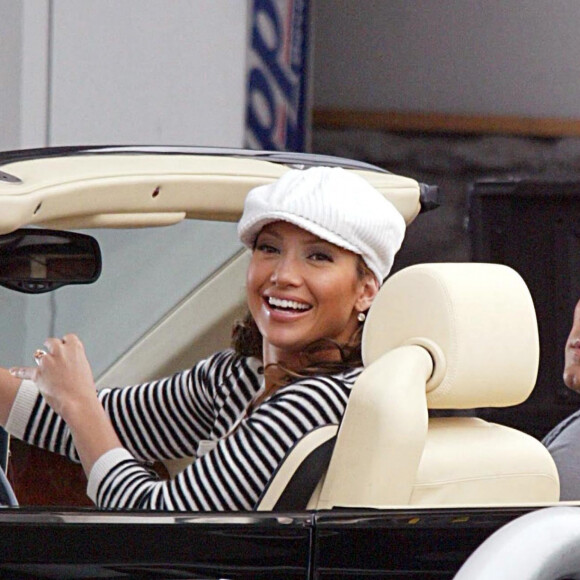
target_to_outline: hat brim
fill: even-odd
[[[246,224],[246,227],[239,233],[240,239],[248,248],[253,249],[257,237],[261,231],[266,225],[279,221],[290,223],[330,243],[364,258],[359,250],[342,237],[318,224],[300,216],[283,212],[277,211],[262,214],[259,219],[252,223]],[[380,273],[365,260],[365,264],[369,267],[379,282],[382,281]]]
[[[301,228],[324,240],[356,254],[360,256],[360,251],[342,237],[315,223],[303,217],[283,212],[270,212],[262,215],[255,223],[248,224],[244,231],[240,233],[240,239],[248,248],[253,248],[255,240],[260,232],[266,225],[279,221],[288,222]]]

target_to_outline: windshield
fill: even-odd
[[[163,316],[241,249],[241,245],[237,239],[235,223],[186,220],[177,226],[136,230],[120,230],[106,229],[85,231],[100,241],[103,258],[103,269],[101,277],[95,284],[79,287],[65,287],[49,294],[25,296],[0,287],[0,301],[3,313],[0,322],[3,339],[0,345],[0,365],[5,366],[30,364],[30,354],[41,345],[46,337],[75,332],[82,338],[97,378],[105,371],[146,332],[158,323]]]

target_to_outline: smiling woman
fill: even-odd
[[[226,510],[255,509],[269,481],[299,440],[318,428],[340,423],[351,388],[362,369],[360,359],[360,330],[365,313],[389,271],[404,235],[405,223],[398,210],[362,177],[339,168],[315,167],[304,170],[290,170],[274,183],[256,188],[248,194],[239,228],[240,239],[253,251],[247,275],[248,318],[236,332],[235,348],[219,352],[174,376],[137,386],[96,391],[91,370],[79,337],[71,334],[45,340],[45,353],[34,368],[15,368],[0,376],[0,418],[13,435],[81,461],[89,479],[88,494],[100,507],[187,510]],[[195,461],[171,481],[163,481],[149,471],[142,463],[195,455]]]
[[[273,185],[257,188],[249,194],[239,229],[241,240],[253,250],[247,281],[248,303],[251,315],[246,322],[256,325],[261,344],[252,354],[261,354],[266,368],[274,367],[279,373],[306,372],[306,352],[315,353],[314,373],[319,373],[322,365],[335,371],[360,366],[360,324],[379,287],[392,265],[394,254],[401,244],[404,228],[401,216],[372,187],[340,169],[329,171],[324,168],[313,168],[307,172],[291,171]],[[266,393],[272,389],[267,378]],[[339,345],[350,347],[341,351]]]

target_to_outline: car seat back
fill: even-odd
[[[363,335],[363,360],[366,367],[354,387],[339,432],[317,507],[377,507],[397,505],[467,505],[557,501],[559,494],[558,476],[554,463],[546,449],[533,437],[504,426],[488,423],[476,417],[460,416],[429,418],[428,409],[470,410],[482,407],[502,407],[521,403],[529,396],[535,383],[539,359],[539,338],[533,302],[525,283],[512,268],[496,264],[423,264],[410,267],[395,274],[383,285],[369,312]]]

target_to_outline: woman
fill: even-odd
[[[339,424],[350,390],[360,371],[360,330],[364,315],[389,271],[404,234],[404,220],[394,207],[364,179],[339,168],[318,168],[291,170],[273,184],[256,188],[248,194],[238,230],[242,242],[253,251],[247,275],[248,318],[234,330],[235,349],[223,351],[172,377],[133,387],[96,391],[84,348],[76,335],[46,339],[45,350],[36,353],[37,367],[14,368],[0,377],[0,420],[14,436],[81,461],[88,478],[88,495],[99,507],[183,510],[253,510],[274,473],[294,445],[310,431],[326,424]],[[195,455],[196,461],[171,481],[162,481],[142,464],[153,461]]]

